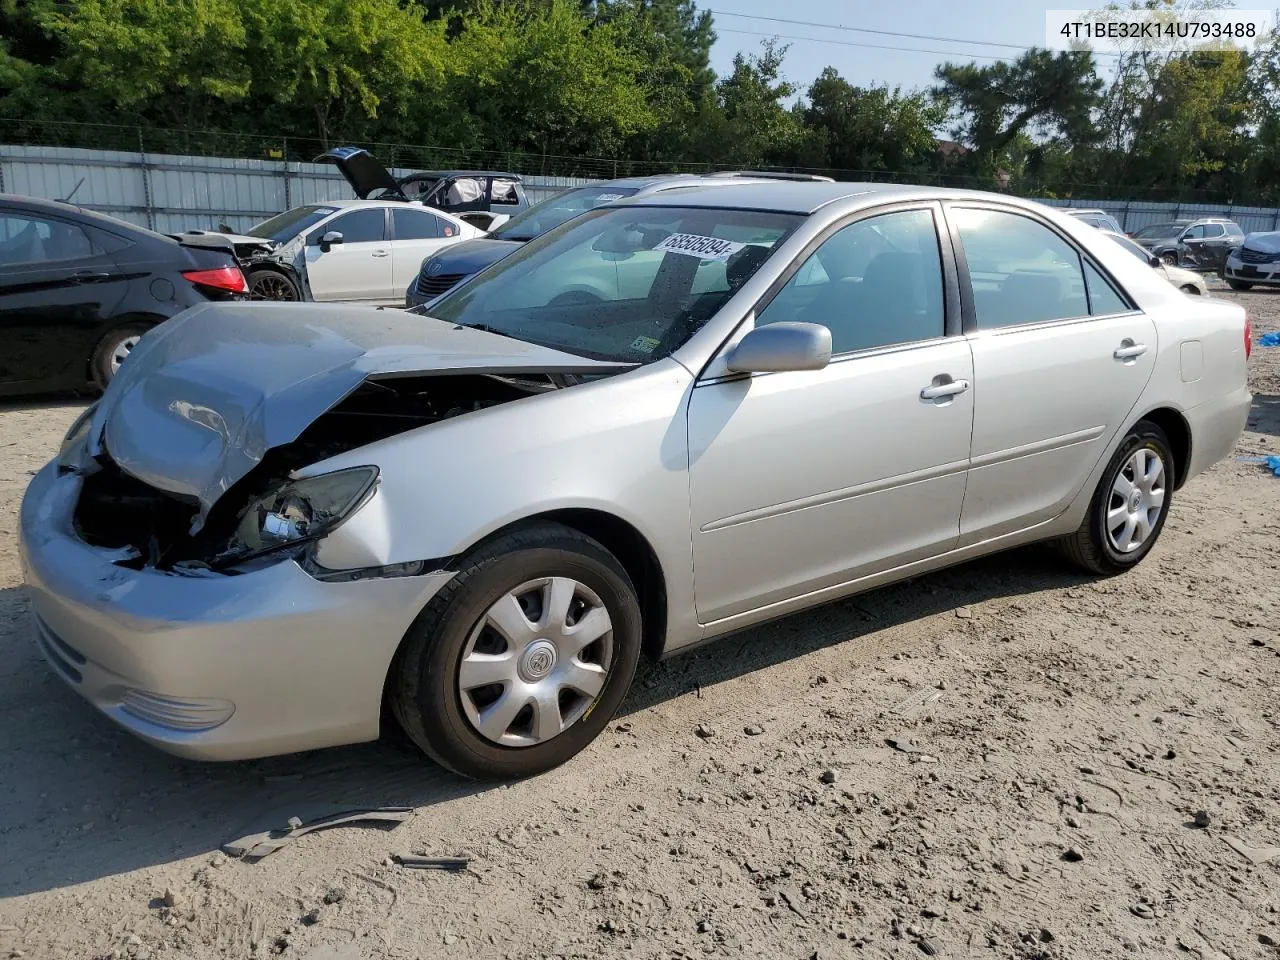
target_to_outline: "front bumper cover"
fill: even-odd
[[[59,676],[105,714],[141,738],[172,754],[206,760],[238,760],[370,740],[379,736],[382,690],[394,653],[418,611],[454,575],[446,570],[408,577],[321,583],[289,559],[249,573],[192,575],[126,568],[115,563],[120,553],[91,546],[75,536],[71,518],[81,481],[51,464],[34,477],[21,505],[20,559],[34,615],[37,644]]]

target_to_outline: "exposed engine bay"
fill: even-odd
[[[200,507],[195,500],[157,489],[125,473],[105,452],[93,471],[87,472],[73,518],[77,534],[90,545],[112,549],[133,548],[133,556],[121,563],[134,569],[151,568],[174,571],[215,570],[232,566],[239,554],[234,538],[247,510],[275,491],[287,487],[294,470],[386,438],[449,419],[609,375],[547,374],[438,373],[368,379],[307,427],[293,442],[268,450],[260,463],[217,500],[203,525],[195,523]]]

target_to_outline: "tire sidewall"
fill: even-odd
[[[1109,463],[1091,505],[1091,531],[1098,548],[1108,565],[1117,571],[1126,570],[1136,565],[1151,551],[1158,540],[1171,508],[1173,491],[1176,481],[1175,466],[1169,441],[1164,432],[1153,423],[1142,421],[1129,432]],[[1115,478],[1135,451],[1144,447],[1150,449],[1160,457],[1165,473],[1165,496],[1163,507],[1150,536],[1138,549],[1129,553],[1121,553],[1112,546],[1106,527],[1106,517]]]
[[[412,670],[415,659],[422,669],[414,705],[420,716],[422,734],[429,740],[429,752],[448,767],[467,776],[486,779],[514,779],[535,775],[560,765],[590,744],[608,723],[626,695],[638,662],[641,645],[641,616],[634,588],[622,569],[605,550],[588,551],[589,544],[574,541],[571,550],[551,545],[527,548],[494,558],[473,574],[437,617],[422,616],[412,629],[414,642],[427,645],[421,658],[411,658],[403,666]],[[613,625],[613,659],[605,685],[586,715],[554,739],[531,747],[504,747],[488,740],[475,730],[463,712],[457,683],[462,653],[473,629],[492,604],[504,593],[529,580],[548,576],[570,576],[595,592],[606,606]]]

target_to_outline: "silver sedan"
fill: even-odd
[[[771,183],[675,191],[595,209],[549,232],[429,305],[430,315],[318,304],[204,305],[146,335],[101,400],[70,429],[60,455],[34,478],[22,504],[21,551],[40,646],[54,670],[112,719],[166,751],[204,759],[246,758],[377,738],[385,707],[429,756],[465,776],[508,779],[548,770],[589,745],[621,704],[642,653],[661,657],[726,632],[1019,544],[1052,539],[1072,561],[1100,575],[1122,574],[1154,548],[1178,488],[1232,450],[1250,407],[1245,372],[1251,334],[1242,308],[1184,294],[1089,225],[1009,197],[911,187],[838,183]]]

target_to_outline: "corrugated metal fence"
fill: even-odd
[[[350,187],[332,165],[261,160],[162,155],[52,147],[0,145],[0,191],[52,199],[66,198],[83,178],[73,202],[167,234],[192,229],[215,229],[222,223],[239,232],[296,205],[354,197]],[[524,176],[524,185],[532,203],[564,189],[592,181],[575,178]],[[391,171],[401,176],[412,171]]]
[[[332,165],[264,160],[165,155],[55,147],[0,145],[0,191],[49,198],[64,198],[84,179],[73,199],[77,203],[168,234],[194,228],[213,229],[224,223],[238,232],[295,205],[352,197],[350,187]],[[1280,230],[1280,209],[1270,208],[1138,201],[1073,199],[1040,201],[1050,205],[1101,208],[1116,217],[1129,232],[1162,220],[1206,216],[1229,216],[1247,232]],[[524,176],[526,190],[533,203],[568,187],[595,181],[568,177]]]

